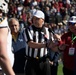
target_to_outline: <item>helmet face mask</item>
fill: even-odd
[[[8,11],[8,4],[3,0],[1,0],[0,3],[0,11],[1,9],[3,13],[7,13]]]

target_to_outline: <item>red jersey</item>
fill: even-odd
[[[68,44],[68,45],[64,51],[63,52],[63,65],[67,68],[71,70],[74,70],[76,62],[76,40],[75,38],[74,42],[72,46],[72,34],[74,33],[69,32],[64,34],[63,34],[61,38],[62,40],[62,42],[66,43],[64,44]],[[74,48],[74,54],[72,55],[69,54],[70,48]],[[71,52],[70,51],[70,53],[71,53]]]

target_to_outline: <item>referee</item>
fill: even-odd
[[[25,32],[24,36],[25,34],[25,39],[27,43],[26,46],[26,58],[27,60],[25,64],[25,75],[50,75],[50,66],[49,61],[47,57],[47,52],[48,54],[47,47],[47,46],[53,48],[52,47],[52,44],[51,44],[48,46],[47,41],[48,41],[50,36],[49,35],[48,28],[46,28],[43,26],[44,22],[45,16],[43,12],[39,10],[38,10],[34,13],[33,18],[33,25],[26,28]]]

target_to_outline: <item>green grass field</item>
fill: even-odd
[[[62,63],[59,63],[58,70],[58,74],[56,75],[63,75],[62,68],[63,67]]]

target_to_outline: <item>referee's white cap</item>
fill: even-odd
[[[40,18],[45,19],[45,17],[44,13],[40,10],[36,10],[36,12],[32,15],[38,18]]]

